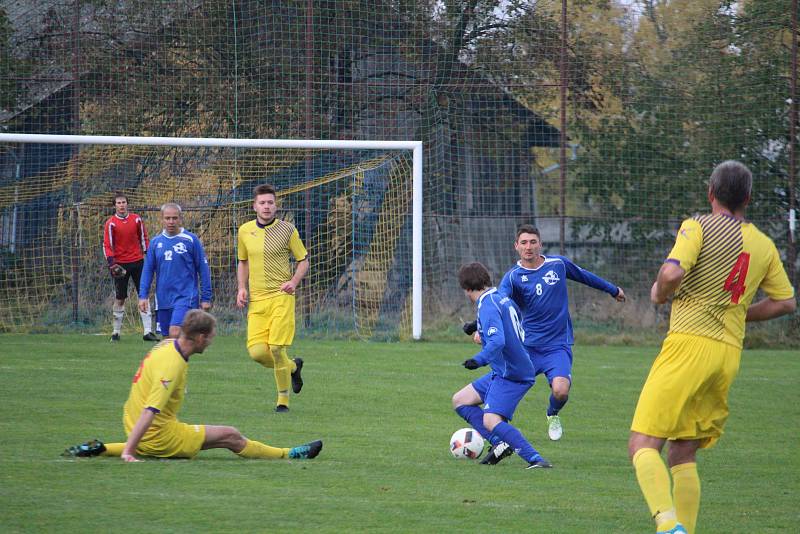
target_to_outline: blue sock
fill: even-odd
[[[547,411],[547,416],[557,415],[559,412],[568,401],[568,396],[562,401],[560,401],[551,393],[549,400],[549,405]]]
[[[490,442],[493,446],[500,442],[500,440],[492,441],[492,434],[487,430],[483,424],[483,410],[477,406],[467,405],[462,405],[455,409],[456,413],[471,425],[482,437]]]
[[[506,422],[501,422],[492,430],[492,435],[509,444],[521,458],[522,458],[528,463],[543,459],[537,450],[529,443],[518,429]]]

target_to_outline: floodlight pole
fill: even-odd
[[[423,158],[423,146],[421,141],[365,141],[319,140],[251,139],[153,137],[64,135],[0,133],[0,143],[78,144],[107,145],[129,145],[203,147],[255,148],[337,149],[398,150],[411,150],[413,163],[412,172],[412,337],[415,341],[422,338],[422,250],[423,176],[422,172]]]

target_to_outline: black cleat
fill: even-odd
[[[148,333],[144,335],[142,339],[145,341],[154,342],[160,341],[159,337],[157,336],[152,332],[148,332]]]
[[[544,459],[540,457],[539,459],[529,463],[526,469],[549,468],[554,466]]]
[[[513,448],[508,444],[504,442],[500,442],[494,447],[480,463],[484,465],[495,465],[505,458],[513,454],[514,452]]]
[[[296,369],[292,374],[291,372],[292,389],[295,394],[299,394],[303,386],[303,382],[301,372],[303,365],[303,359],[298,357],[293,359],[296,365]]]
[[[97,456],[106,451],[106,448],[102,442],[98,440],[93,440],[88,442],[67,448],[62,454],[62,456],[69,457],[88,457]]]
[[[323,447],[323,443],[320,439],[312,442],[292,448],[288,454],[288,458],[293,459],[313,459],[319,454]]]
[[[275,412],[280,413],[288,413],[289,411],[289,407],[285,405],[280,404],[275,407]]]
[[[120,340],[120,335],[117,333],[113,333],[110,339],[111,342],[119,342]]]

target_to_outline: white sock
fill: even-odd
[[[123,321],[124,315],[124,306],[117,306],[117,304],[112,304],[113,322],[113,334],[119,334],[121,330],[121,326]]]
[[[152,320],[150,310],[149,312],[149,308],[147,312],[139,312],[143,324],[144,336],[152,332]]]

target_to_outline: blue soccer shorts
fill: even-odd
[[[198,308],[198,305],[184,305],[179,304],[172,308],[166,309],[159,309],[156,313],[156,328],[162,336],[168,336],[170,326],[181,326],[185,316],[190,310]]]
[[[551,386],[554,377],[565,377],[572,383],[571,368],[572,370],[573,357],[571,346],[567,345],[539,348],[525,346],[533,364],[536,376],[543,373]]]
[[[497,414],[509,421],[513,419],[516,408],[527,392],[533,386],[534,381],[519,382],[506,379],[492,373],[488,373],[471,383],[473,387],[479,395],[484,405],[483,412]]]

